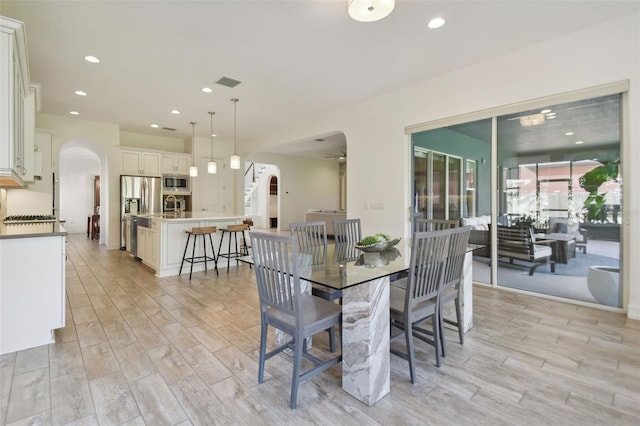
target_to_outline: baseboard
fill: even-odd
[[[629,304],[627,311],[627,317],[630,319],[636,320],[640,320],[640,305],[633,305]]]

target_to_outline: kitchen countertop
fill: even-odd
[[[60,222],[54,222],[44,223],[40,222],[38,223],[16,224],[0,224],[0,239],[21,238],[28,238],[54,236],[65,236],[68,234]]]
[[[237,215],[219,214],[204,212],[196,212],[187,211],[176,214],[169,213],[145,215],[134,215],[140,217],[144,217],[156,219],[163,221],[182,221],[205,220],[231,220],[244,219],[244,215]]]

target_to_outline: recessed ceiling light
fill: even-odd
[[[541,111],[539,112],[543,114],[547,114],[553,111],[550,109],[544,109]]]
[[[582,144],[585,142],[583,141],[576,141],[575,144]]]
[[[99,63],[100,61],[97,57],[90,55],[88,55],[83,58],[88,62],[93,63]]]
[[[440,17],[436,17],[436,18],[431,19],[428,24],[428,28],[432,29],[436,29],[442,27],[445,23],[446,22],[444,18]]]
[[[205,87],[201,89],[202,92],[207,93],[211,93],[214,91],[209,87]]]
[[[70,111],[69,114],[74,115],[79,115],[79,112],[75,111]]]
[[[549,114],[545,117],[548,119],[555,119],[556,117],[556,115],[554,114]]]
[[[568,136],[574,135],[574,132],[570,131],[571,132],[566,132],[565,135]]]
[[[76,95],[81,96],[87,96],[87,93],[83,91],[79,90],[78,90],[74,92]]]
[[[173,114],[180,114],[180,111],[175,109],[170,112]]]
[[[535,114],[531,115],[519,117],[521,127],[527,127],[540,125],[544,124],[545,120],[545,116],[542,114]]]
[[[218,135],[214,133],[210,135],[212,136],[210,137],[217,137]]]
[[[150,127],[155,128],[159,128],[159,125],[155,124],[151,124]]]

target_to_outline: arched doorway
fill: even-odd
[[[56,202],[59,212],[59,217],[65,220],[65,227],[68,233],[88,233],[89,236],[94,235],[90,231],[92,217],[101,211],[108,212],[108,192],[107,177],[102,174],[107,170],[106,157],[100,148],[94,143],[82,141],[70,141],[63,145],[60,152],[59,161],[59,171],[56,177]],[[108,221],[106,217],[97,216],[95,219],[99,221],[99,227],[102,231],[97,241],[101,244],[106,244],[106,237],[108,233]]]
[[[278,221],[280,205],[279,187],[280,181],[280,169],[276,166],[272,164],[256,163],[251,163],[250,167],[251,173],[245,174],[244,188],[245,196],[244,200],[245,204],[244,215],[253,219],[256,228],[261,228],[266,229],[278,227]]]

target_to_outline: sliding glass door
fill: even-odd
[[[569,102],[550,104],[540,108],[509,113],[482,120],[412,133],[414,156],[414,216],[456,220],[473,227],[471,241],[485,247],[474,252],[473,280],[477,282],[490,283],[500,286],[558,297],[617,307],[622,307],[622,286],[623,260],[621,254],[622,202],[620,174],[621,166],[621,93]],[[486,160],[492,158],[492,142],[496,150],[493,166]],[[491,210],[492,191],[496,192],[495,211]],[[490,178],[492,166],[497,171],[495,183]]]

